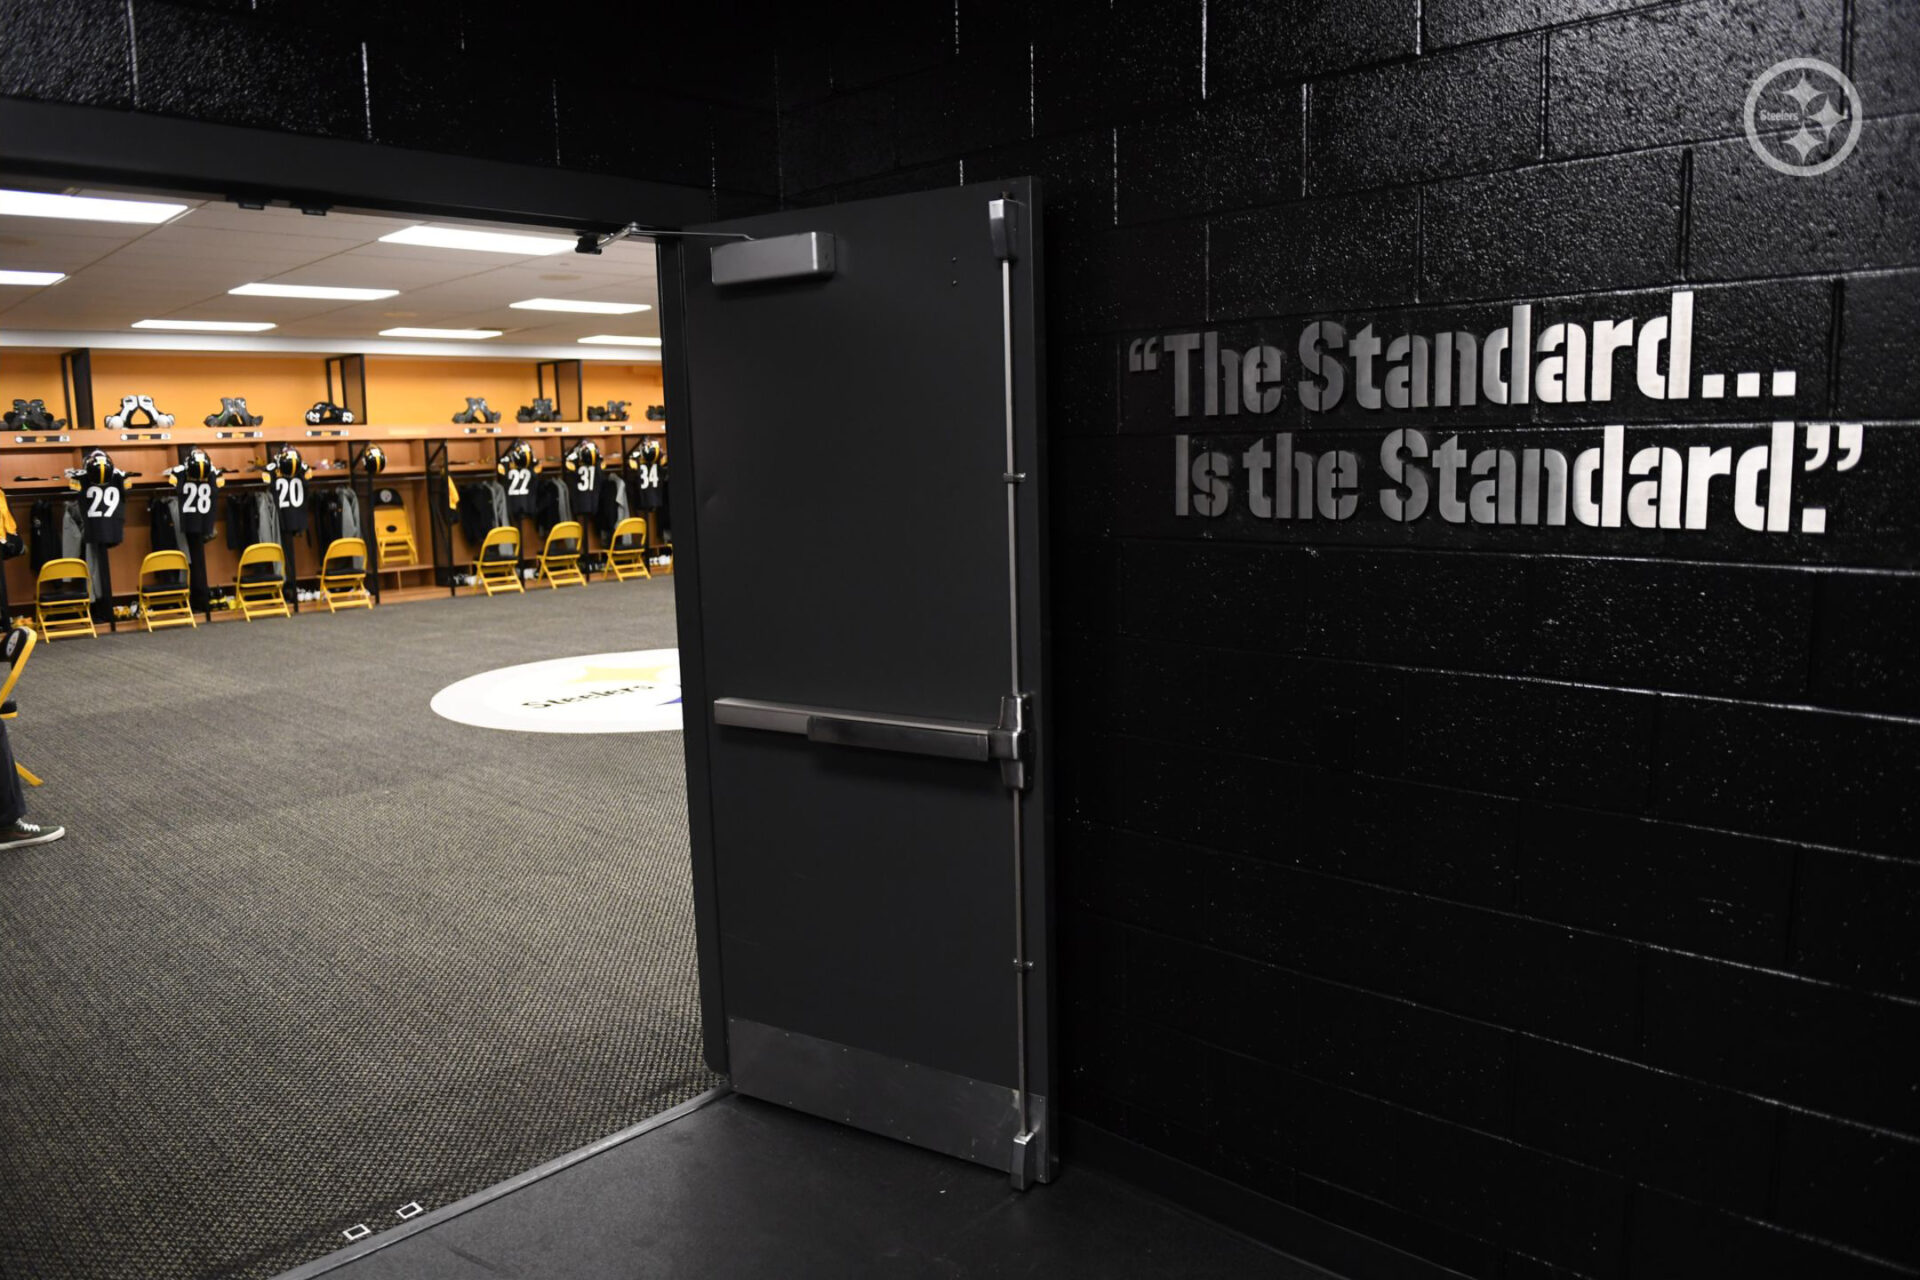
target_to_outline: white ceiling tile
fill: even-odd
[[[0,218],[0,265],[68,271],[70,279],[16,300],[0,289],[0,314],[8,328],[125,331],[136,318],[159,317],[271,320],[279,336],[370,337],[393,325],[501,328],[514,340],[564,343],[594,332],[657,333],[657,310],[630,316],[592,316],[512,310],[507,303],[538,296],[658,303],[653,247],[641,242],[621,242],[598,254],[515,257],[380,243],[378,236],[426,220],[337,213],[319,219],[288,209],[245,210],[218,202],[200,205],[168,225],[139,227]],[[240,284],[262,280],[400,289],[394,298],[349,304],[323,300],[232,297],[226,291]]]

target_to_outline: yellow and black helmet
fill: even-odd
[[[178,468],[178,474],[185,479],[197,481],[206,481],[214,479],[219,472],[205,451],[196,447],[191,450]]]
[[[361,464],[369,474],[376,475],[384,471],[386,464],[384,452],[378,445],[368,446],[361,456]]]

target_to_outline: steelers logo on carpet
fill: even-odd
[[[473,675],[441,689],[432,699],[431,710],[448,720],[483,728],[539,733],[605,734],[676,730],[682,727],[680,670],[676,648],[585,655],[511,666]]]

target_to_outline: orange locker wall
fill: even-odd
[[[536,392],[533,360],[434,359],[374,356],[367,359],[368,403],[372,420],[376,423],[418,425],[450,423],[453,413],[464,409],[467,396],[485,396],[491,409],[501,412],[503,424],[512,425],[516,409],[531,402]],[[656,363],[616,363],[586,362],[583,367],[583,393],[587,405],[619,399],[630,400],[629,413],[638,421],[649,404],[663,403],[661,367]]]
[[[647,405],[664,404],[662,365],[653,362],[626,364],[587,362],[583,365],[584,396],[587,404],[604,403],[611,399],[629,400],[628,412],[635,421],[643,420]]]
[[[150,395],[158,408],[176,416],[176,427],[204,428],[204,417],[219,410],[222,396],[244,396],[252,413],[263,415],[268,425],[288,426],[302,422],[305,411],[326,392],[322,359],[315,356],[237,356],[229,353],[149,353],[95,349],[92,361],[95,412],[100,418],[117,411],[123,395],[142,393]]]
[[[25,353],[0,349],[0,410],[11,409],[13,399],[42,399],[57,418],[65,415],[58,354],[49,353]]]
[[[373,356],[367,358],[368,406],[373,421],[390,424],[448,424],[453,414],[465,408],[466,396],[485,396],[491,408],[501,413],[503,423],[513,423],[515,410],[535,397],[534,361],[498,361],[471,359],[423,359]]]

